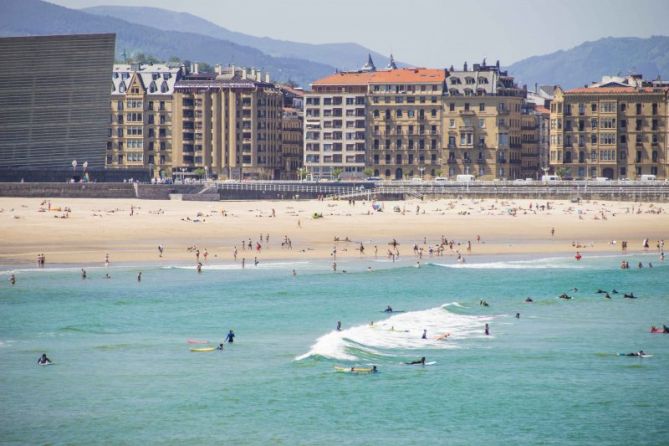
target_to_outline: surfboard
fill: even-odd
[[[210,352],[216,350],[215,347],[203,347],[201,348],[191,348],[190,351],[193,352]]]
[[[373,373],[373,369],[370,367],[347,367],[335,366],[335,371],[341,373]]]
[[[404,362],[400,363],[403,365],[410,365],[423,366],[421,365],[428,366],[434,365],[438,362],[434,361],[428,361],[430,362],[425,362],[425,364],[419,364],[421,363],[415,364],[408,364]]]
[[[404,313],[407,311],[405,310],[398,310],[388,311],[382,310],[379,312],[384,313],[390,314],[399,313]]]
[[[56,364],[52,362],[48,362],[46,363],[38,363],[39,366],[47,366],[54,365]]]

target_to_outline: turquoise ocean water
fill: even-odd
[[[619,271],[620,256],[588,256],[578,264],[572,258],[524,259],[489,258],[461,266],[446,258],[425,259],[420,269],[413,260],[394,264],[383,261],[340,261],[336,275],[325,262],[267,262],[243,271],[234,265],[210,265],[199,275],[190,267],[133,266],[88,269],[89,279],[81,280],[78,267],[17,271],[17,286],[9,287],[7,272],[0,274],[0,444],[186,444],[299,445],[586,444],[669,444],[669,335],[649,334],[650,325],[669,324],[669,263],[661,264],[655,255],[629,255],[632,270]],[[222,341],[230,328],[236,332],[236,341],[222,352],[192,353],[187,339]],[[334,365],[362,366],[376,364],[380,372],[374,376],[334,372]],[[400,364],[423,356],[437,364],[425,367]],[[641,349],[654,356],[642,359],[615,355]],[[43,351],[56,363],[51,367],[36,366],[36,360]],[[600,288],[622,292],[608,300],[593,292]],[[390,315],[381,312],[388,305],[407,312]],[[637,261],[654,262],[654,268],[636,269]],[[570,302],[555,298],[564,291],[575,297]],[[632,291],[639,299],[624,299],[621,293]],[[447,331],[452,334],[446,341],[434,339]],[[337,321],[342,321],[343,331],[334,331]],[[522,303],[527,295],[536,301],[532,304]],[[492,335],[482,334],[487,322]],[[140,269],[144,280],[135,281]],[[425,328],[429,339],[420,339]],[[491,306],[478,305],[484,298]]]

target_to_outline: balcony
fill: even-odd
[[[477,159],[477,164],[482,165],[483,163],[484,165],[486,161],[484,160],[486,159],[479,158],[481,159]]]
[[[499,159],[497,159],[497,163],[499,164],[503,164],[507,163],[507,160],[503,158]]]
[[[456,159],[452,158],[449,158],[447,161],[447,162],[449,165],[453,165],[456,164]]]

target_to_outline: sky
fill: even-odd
[[[395,59],[418,66],[444,67],[468,61],[481,61],[485,56],[489,64],[499,59],[505,66],[527,57],[571,48],[583,42],[606,37],[648,37],[652,35],[668,35],[669,0],[414,0],[408,1],[384,0],[220,0],[48,0],[70,8],[104,5],[148,6],[190,13],[204,18],[228,29],[253,35],[310,43],[354,42],[384,54],[394,53]]]

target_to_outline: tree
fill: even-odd
[[[205,62],[198,62],[198,68],[200,73],[213,73],[214,71],[214,67],[209,64]]]
[[[562,166],[556,169],[556,174],[561,178],[571,176],[571,168]]]
[[[343,169],[339,167],[337,167],[333,169],[333,177],[337,180],[339,180],[339,178],[343,171]]]
[[[201,168],[196,168],[193,173],[201,177],[203,177],[205,174],[205,169]]]
[[[366,177],[371,177],[373,174],[374,173],[372,168],[370,167],[366,167],[363,171]]]
[[[307,174],[307,170],[305,167],[301,167],[297,169],[297,171],[298,179],[302,180],[306,178]]]

